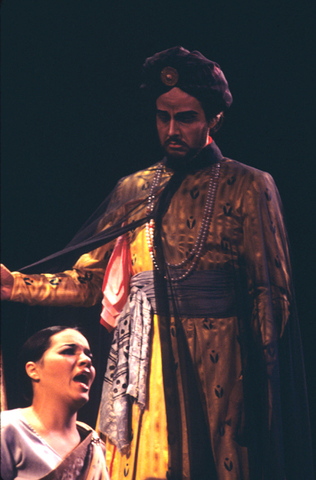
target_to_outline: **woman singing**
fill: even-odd
[[[105,450],[104,445],[95,432],[87,425],[77,421],[77,412],[89,399],[89,391],[95,376],[95,370],[92,364],[92,356],[87,339],[76,329],[60,326],[53,326],[40,331],[27,340],[22,349],[21,358],[26,384],[33,402],[30,407],[4,411],[1,415],[1,479],[6,480],[39,480],[109,480],[104,458]]]

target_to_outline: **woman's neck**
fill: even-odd
[[[65,457],[80,441],[80,436],[76,426],[77,412],[72,413],[67,409],[60,405],[58,407],[53,405],[35,401],[31,406],[24,409],[22,409],[22,414],[28,423],[61,457]]]

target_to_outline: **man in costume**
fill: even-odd
[[[219,66],[198,52],[175,47],[148,58],[143,67],[144,79],[141,87],[146,101],[155,106],[158,136],[165,155],[161,162],[121,180],[102,206],[60,255],[64,258],[77,252],[85,252],[72,268],[56,274],[31,274],[3,272],[5,297],[11,300],[30,304],[90,306],[102,300],[101,323],[110,330],[115,328],[102,394],[98,429],[108,438],[107,455],[113,479],[175,479],[292,480],[313,479],[303,364],[293,294],[287,239],[278,192],[271,175],[222,156],[211,135],[219,127],[224,113],[232,104],[232,97],[225,77]],[[46,259],[46,265],[55,260],[56,255]],[[34,268],[40,271],[41,261]]]

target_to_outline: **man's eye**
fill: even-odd
[[[157,118],[164,123],[166,123],[170,120],[170,116],[167,114],[161,112],[157,112]]]
[[[196,117],[196,115],[192,114],[180,114],[177,116],[177,120],[183,123],[191,123],[195,121]]]

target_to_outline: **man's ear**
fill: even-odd
[[[211,131],[215,129],[216,132],[216,127],[219,123],[219,127],[221,125],[220,123],[222,120],[223,116],[223,112],[220,112],[219,114],[214,117],[208,122],[208,126]]]
[[[37,363],[30,361],[26,363],[25,368],[27,374],[33,381],[38,382],[40,378],[39,375],[38,371],[38,367]]]

